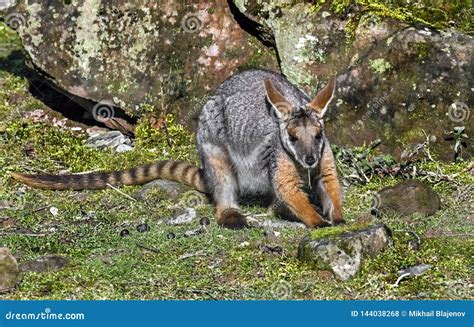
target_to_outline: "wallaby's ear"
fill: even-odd
[[[336,85],[336,75],[329,80],[324,88],[320,90],[316,96],[308,105],[311,108],[316,111],[319,116],[322,117],[324,116],[327,110],[329,104],[334,94],[335,89]]]
[[[270,103],[273,107],[277,118],[282,119],[289,116],[289,115],[294,109],[293,104],[289,101],[275,88],[270,80],[266,79],[264,82],[266,91],[267,98]]]

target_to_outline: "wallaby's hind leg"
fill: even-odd
[[[247,223],[245,217],[239,212],[238,199],[238,186],[236,177],[232,167],[232,164],[226,152],[219,147],[211,144],[205,144],[202,148],[203,169],[207,186],[213,196],[216,209],[217,220],[218,224],[224,227],[234,229],[240,229],[246,227]]]

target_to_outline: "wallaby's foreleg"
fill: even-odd
[[[234,229],[238,229],[248,226],[245,217],[240,213],[238,203],[238,186],[236,177],[230,160],[226,152],[221,148],[211,144],[207,144],[203,146],[203,169],[205,173],[207,186],[213,197],[216,210],[217,220],[218,224],[224,227]]]
[[[273,185],[277,198],[300,220],[307,226],[312,228],[317,227],[321,227],[331,225],[324,221],[323,219],[310,202],[308,196],[301,188],[303,183],[292,161],[282,155],[277,158],[277,165],[273,180]]]
[[[339,185],[335,161],[331,150],[325,150],[321,159],[321,177],[317,182],[317,187],[323,208],[324,214],[328,216],[334,224],[344,223],[342,216],[340,183]]]

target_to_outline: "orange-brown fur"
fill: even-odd
[[[340,185],[338,179],[337,171],[335,161],[332,152],[328,151],[323,155],[320,168],[320,174],[323,185],[333,205],[333,209],[330,213],[330,219],[336,224],[343,222],[342,214],[341,201],[341,196]]]
[[[276,190],[277,190],[279,199],[285,203],[294,215],[306,225],[309,227],[320,227],[328,225],[317,212],[312,204],[311,204],[307,195],[302,189],[303,182],[293,162],[282,156],[277,159],[276,182],[277,183]]]

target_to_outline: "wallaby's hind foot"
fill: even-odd
[[[221,214],[218,214],[217,222],[220,226],[231,229],[238,230],[236,229],[241,229],[249,227],[249,226],[245,217],[240,213],[238,209],[233,208],[229,208],[219,213]]]

